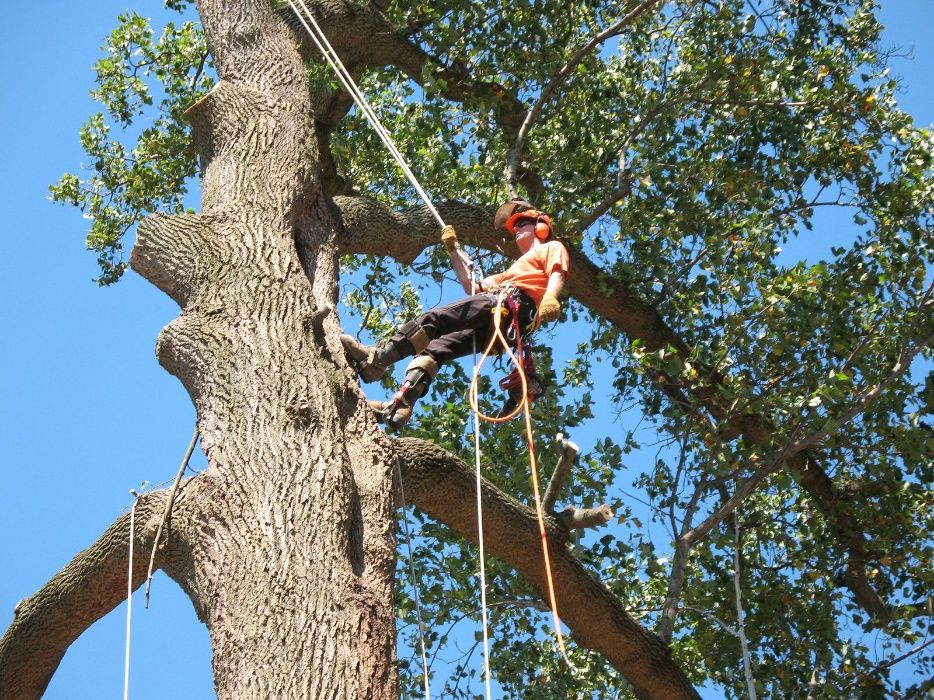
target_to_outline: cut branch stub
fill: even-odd
[[[137,242],[131,253],[130,262],[133,269],[160,289],[184,308],[214,262],[220,263],[223,248],[217,244],[209,219],[195,215],[176,215],[154,214],[143,221],[138,228]]]
[[[596,527],[607,523],[612,518],[614,514],[611,508],[606,503],[596,508],[581,509],[570,507],[559,513],[556,516],[559,522],[568,529],[580,529]]]
[[[562,433],[558,433],[556,437],[556,443],[559,449],[559,456],[558,463],[552,475],[542,501],[542,506],[545,512],[554,516],[561,525],[569,530],[595,527],[605,524],[613,517],[613,511],[608,505],[604,504],[596,508],[584,508],[568,507],[560,513],[554,513],[554,507],[561,489],[570,475],[570,470],[574,460],[579,453],[579,447],[573,442],[566,439]]]

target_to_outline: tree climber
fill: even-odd
[[[509,314],[502,319],[503,327],[508,327],[515,312],[522,334],[531,333],[542,324],[556,320],[561,313],[557,297],[563,287],[569,265],[568,254],[564,245],[555,238],[551,218],[525,201],[513,200],[499,207],[494,218],[494,227],[513,235],[522,256],[504,272],[486,277],[477,285],[477,293],[471,294],[473,261],[459,248],[454,230],[447,227],[441,237],[450,253],[457,278],[469,296],[459,301],[432,309],[418,318],[401,326],[389,340],[377,346],[364,346],[352,336],[342,335],[342,342],[362,381],[367,383],[379,380],[392,364],[405,357],[416,355],[407,368],[402,385],[390,402],[370,401],[381,421],[394,428],[402,427],[410,419],[415,401],[424,395],[443,363],[485,347],[494,333],[493,313],[504,294],[512,302],[505,306]]]

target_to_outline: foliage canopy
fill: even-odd
[[[529,1],[510,3],[452,0],[430,3],[400,0],[372,12],[395,28],[401,46],[421,60],[355,61],[367,97],[433,197],[487,206],[509,197],[509,155],[528,111],[566,63],[571,67],[528,131],[516,171],[520,193],[554,215],[564,240],[599,269],[603,291],[616,297],[622,288],[654,310],[680,342],[655,344],[578,300],[568,300],[565,324],[540,343],[540,359],[553,387],[535,407],[540,436],[597,430],[601,435],[580,459],[567,500],[587,506],[607,501],[619,515],[612,531],[580,536],[574,550],[645,625],[670,637],[676,657],[697,684],[716,683],[730,698],[746,695],[739,632],[748,640],[757,691],[769,697],[794,697],[814,681],[823,697],[881,697],[910,691],[892,677],[887,663],[923,642],[930,630],[934,512],[934,375],[930,371],[934,137],[897,107],[897,89],[872,0],[679,0],[675,2]],[[115,281],[124,270],[123,239],[141,217],[156,210],[178,211],[198,169],[182,111],[211,87],[210,61],[197,23],[167,24],[158,40],[148,20],[128,13],[108,39],[94,94],[105,108],[81,129],[81,141],[94,161],[90,178],[67,174],[52,189],[54,199],[76,205],[92,220],[87,245],[99,254],[102,284]],[[576,679],[558,664],[543,615],[526,584],[504,566],[490,561],[494,673],[510,697],[612,697],[622,685],[618,674],[599,658],[575,649]],[[355,110],[335,108],[334,85],[319,61],[307,65],[332,163],[324,164],[330,194],[359,192],[401,209],[416,199],[371,129]],[[348,309],[375,338],[437,299],[436,285],[448,274],[444,251],[428,250],[410,266],[379,258],[346,259]],[[458,619],[476,617],[475,553],[442,527],[420,516],[416,558],[432,648],[444,647]],[[462,367],[450,367],[439,378],[411,432],[464,455],[470,452]],[[508,493],[529,496],[520,437],[507,425],[486,434],[486,475]],[[468,654],[450,665],[443,697],[469,697],[478,662]],[[414,639],[414,610],[406,584],[399,583],[398,606],[404,638]],[[597,34],[632,16],[575,64],[568,61]],[[906,661],[930,677],[933,658],[930,646]],[[411,695],[418,695],[419,663],[401,660]],[[806,486],[809,471],[824,475],[822,495]],[[497,251],[480,251],[485,268],[502,264]],[[737,614],[735,582],[740,583],[745,620]],[[742,503],[717,518],[736,493]]]

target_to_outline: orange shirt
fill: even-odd
[[[565,246],[557,240],[551,240],[533,248],[517,260],[504,272],[491,276],[496,285],[510,284],[521,289],[532,297],[536,304],[540,304],[547,289],[548,279],[553,272],[560,271],[566,275],[569,267],[569,258]]]

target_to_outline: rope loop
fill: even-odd
[[[520,411],[524,414],[527,444],[529,449],[530,469],[537,517],[542,546],[546,577],[556,639],[563,660],[571,671],[577,673],[569,658],[561,629],[546,530],[544,510],[542,506],[531,416],[531,408],[528,396],[528,380],[523,362],[519,359],[522,355],[521,332],[516,333],[516,353],[514,353],[502,330],[502,318],[508,310],[504,308],[505,292],[500,292],[493,312],[494,333],[484,352],[480,362],[475,365],[473,378],[469,391],[469,400],[477,421],[482,420],[496,424],[506,422],[516,416]],[[478,399],[479,371],[492,352],[497,341],[515,366],[521,383],[522,396],[520,402],[512,412],[502,417],[487,416],[480,411]],[[517,313],[513,313],[512,325],[518,325]],[[479,447],[478,447],[477,466],[479,471]]]

